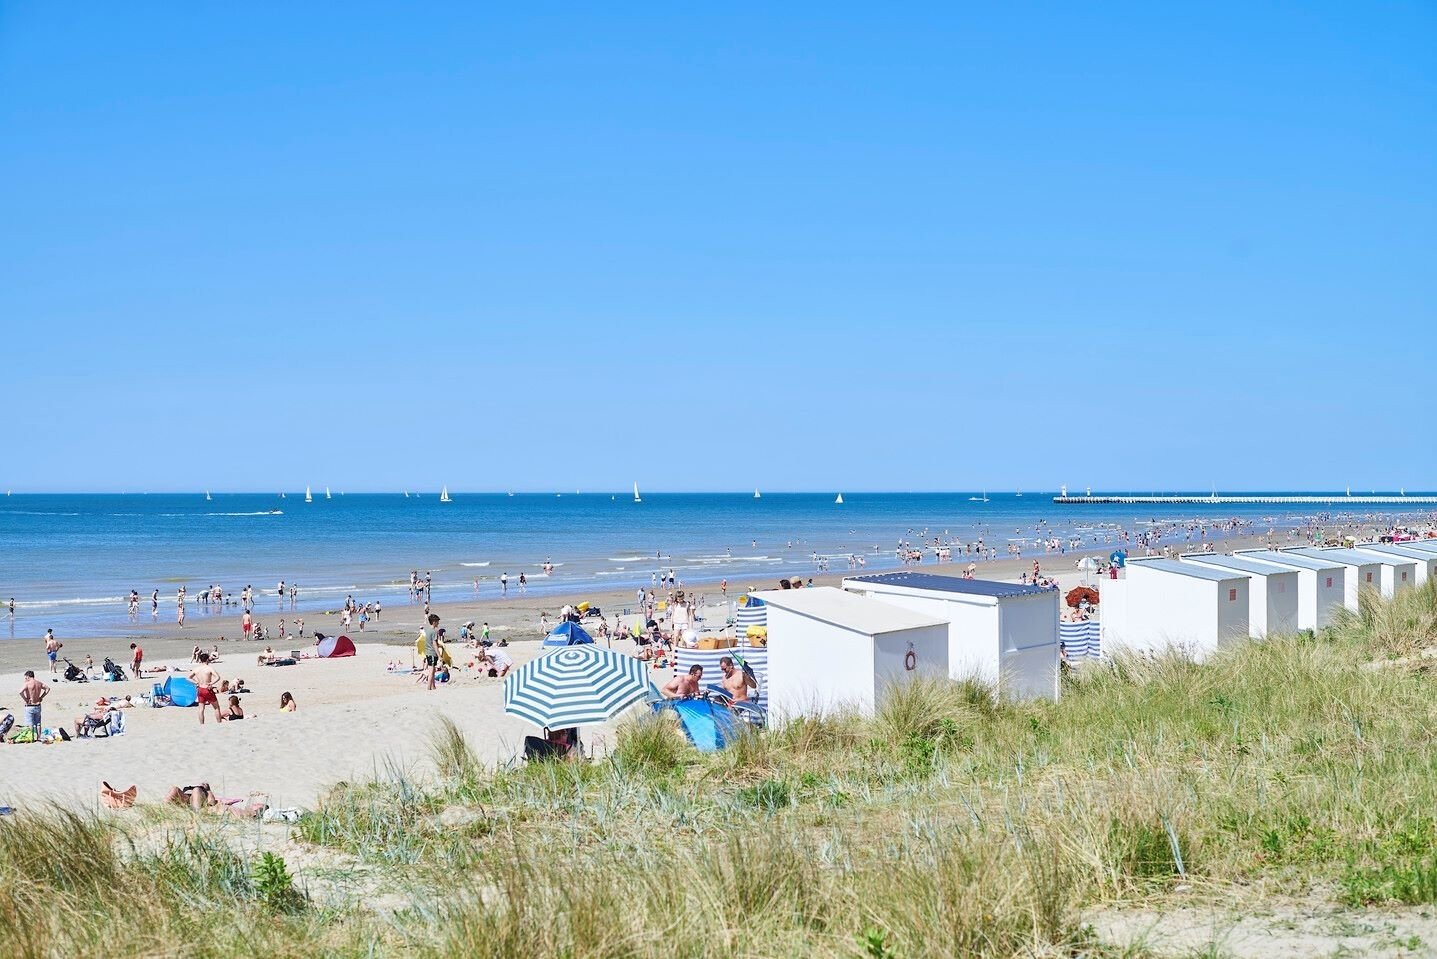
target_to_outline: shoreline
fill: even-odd
[[[268,642],[237,639],[241,634],[241,609],[228,606],[223,613],[193,613],[183,630],[174,623],[142,623],[104,635],[67,638],[57,632],[63,646],[60,654],[78,662],[88,653],[98,666],[106,655],[128,667],[130,642],[140,643],[148,661],[187,659],[195,645],[249,653],[271,646],[290,650],[312,644],[315,630],[328,635],[346,634],[357,643],[409,646],[421,625],[423,605],[420,601],[385,606],[380,619],[361,632],[356,625],[340,630],[338,610],[318,613],[300,610],[306,632],[302,641],[291,633],[282,641],[276,634],[280,617],[292,624],[295,613],[280,609],[273,596],[264,596],[254,605],[254,619],[271,631]],[[630,624],[636,615],[636,588],[522,593],[512,586],[507,596],[488,594],[462,599],[444,599],[430,605],[454,638],[463,622],[489,623],[494,636],[520,642],[541,639],[540,618],[543,612],[554,623],[561,607],[587,601],[599,607],[612,624],[615,614]],[[983,560],[977,564],[977,578],[1017,581],[1037,557],[1045,574],[1065,577],[1076,574],[1077,558],[1108,553],[1112,547]],[[49,672],[40,635],[0,639],[0,675],[32,667],[43,680]],[[1208,540],[1218,552],[1269,545],[1297,545],[1301,540],[1297,530],[1270,537],[1264,531]],[[801,578],[816,585],[837,585],[847,577],[903,569],[896,565],[891,568],[863,568],[804,574]],[[720,602],[719,579],[682,582],[683,588],[715,605]],[[741,583],[730,578],[728,597],[731,602],[748,589],[772,588],[780,577],[769,580],[746,576]],[[928,558],[914,569],[957,576],[970,560],[958,557],[939,564]],[[1182,552],[1200,546],[1198,542],[1183,543]]]

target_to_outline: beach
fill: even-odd
[[[470,652],[456,642],[462,622],[488,623],[494,640],[506,640],[517,665],[538,654],[543,614],[554,624],[563,605],[587,601],[599,606],[612,626],[617,617],[627,627],[639,619],[633,590],[526,596],[512,588],[509,596],[432,604],[448,632],[457,667],[454,681],[430,693],[408,671],[415,662],[413,641],[424,615],[421,602],[385,608],[379,623],[343,631],[357,643],[355,657],[329,660],[306,659],[291,667],[259,667],[256,656],[268,645],[281,652],[310,648],[315,630],[331,635],[341,633],[338,616],[306,616],[306,640],[242,641],[239,611],[191,620],[184,630],[166,622],[117,636],[63,639],[62,656],[79,663],[88,653],[98,666],[106,656],[128,668],[131,641],[145,649],[145,681],[70,683],[50,674],[40,639],[0,641],[0,704],[16,710],[22,670],[31,669],[53,689],[45,704],[45,725],[71,724],[101,695],[138,695],[171,675],[188,673],[194,646],[220,650],[219,675],[230,680],[242,678],[252,692],[241,697],[247,716],[244,722],[200,725],[195,708],[128,709],[126,733],[114,739],[0,747],[0,761],[7,773],[0,788],[0,803],[18,806],[53,801],[70,806],[94,805],[101,779],[121,787],[139,785],[141,802],[158,800],[170,786],[209,781],[222,796],[262,794],[271,806],[309,808],[335,783],[370,779],[397,770],[422,781],[433,773],[427,745],[441,715],[456,723],[484,763],[507,764],[521,752],[523,737],[538,731],[502,711],[502,681],[463,668]],[[1063,590],[1092,579],[1074,569],[1075,557],[1055,552],[1037,557],[1046,575],[1055,576]],[[1032,556],[982,563],[979,577],[1015,581],[1032,569]],[[707,627],[722,627],[727,607],[716,583],[691,588],[706,601]],[[615,722],[584,731],[587,746],[602,755],[613,738]],[[1219,544],[1224,551],[1268,544],[1266,534],[1231,538]],[[964,562],[921,563],[924,572],[961,576]],[[859,570],[813,575],[814,585],[836,585]],[[298,713],[282,714],[277,709],[282,692],[290,692],[299,704]],[[777,582],[754,581],[744,585],[771,589]],[[740,591],[731,583],[728,598],[736,601]],[[631,642],[620,640],[615,648],[632,651]],[[656,680],[672,674],[656,670]]]

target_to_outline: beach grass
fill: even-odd
[[[1060,703],[1005,703],[977,683],[923,682],[892,691],[872,718],[838,713],[744,735],[724,752],[702,756],[687,746],[670,720],[647,716],[625,724],[610,755],[597,761],[485,769],[453,724],[439,724],[431,742],[436,776],[420,784],[394,773],[370,783],[340,785],[295,827],[296,841],[377,869],[400,906],[381,909],[359,897],[342,910],[322,910],[303,894],[302,876],[287,893],[274,869],[243,860],[203,834],[151,848],[136,844],[118,821],[51,811],[0,823],[0,942],[6,955],[48,955],[106,944],[106,954],[151,954],[138,946],[187,935],[216,956],[244,935],[245,955],[394,954],[441,956],[711,957],[829,955],[874,957],[1143,955],[1145,949],[1101,942],[1087,920],[1094,910],[1161,909],[1196,900],[1304,898],[1347,910],[1437,904],[1437,760],[1429,745],[1437,707],[1426,649],[1437,645],[1437,585],[1429,584],[1388,601],[1371,599],[1323,632],[1236,643],[1200,664],[1173,656],[1094,663],[1066,677]]]

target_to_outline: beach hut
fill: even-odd
[[[1342,563],[1349,570],[1346,579],[1344,601],[1349,610],[1358,611],[1358,597],[1362,589],[1369,588],[1382,593],[1382,575],[1383,565],[1377,557],[1350,549],[1337,548],[1295,547],[1281,552]]]
[[[1417,584],[1421,585],[1431,579],[1437,578],[1437,540],[1419,539],[1400,543],[1363,545],[1360,549],[1390,552],[1411,557],[1417,561]]]
[[[1406,580],[1401,578],[1405,571],[1394,567],[1394,591],[1424,584],[1430,578],[1437,574],[1437,551],[1410,547],[1402,543],[1373,543],[1371,544],[1360,544],[1355,548],[1359,551],[1382,557],[1390,557],[1401,562],[1408,562],[1412,564],[1411,577]]]
[[[1330,625],[1337,610],[1345,606],[1345,585],[1349,568],[1337,562],[1266,549],[1240,550],[1234,555],[1298,573],[1298,609],[1297,624],[1299,629],[1316,630]]]
[[[945,620],[948,625],[948,674],[955,679],[975,677],[1010,698],[1057,698],[1059,687],[1059,591],[1033,586],[913,572],[898,572],[845,578],[842,585],[845,590]]]
[[[1222,645],[1249,635],[1249,575],[1169,558],[1129,558],[1120,578],[1103,582],[1100,622],[1102,650],[1109,654],[1121,647],[1140,652],[1154,652],[1174,648],[1201,660]]]
[[[1298,620],[1300,586],[1298,572],[1244,557],[1202,553],[1182,555],[1182,560],[1245,574],[1249,577],[1249,636],[1261,638],[1267,635],[1295,633],[1299,629]]]
[[[768,614],[768,697],[771,723],[848,709],[871,715],[890,686],[920,678],[948,677],[948,623],[944,620],[830,586],[793,590],[764,591],[757,595],[766,603]]]

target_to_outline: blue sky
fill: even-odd
[[[1208,488],[1437,488],[1430,370],[1437,357],[1437,8],[1429,4],[1041,4],[617,6],[442,4],[74,4],[0,3],[0,402],[5,412],[0,484],[17,490],[451,487],[457,489],[737,489]]]

